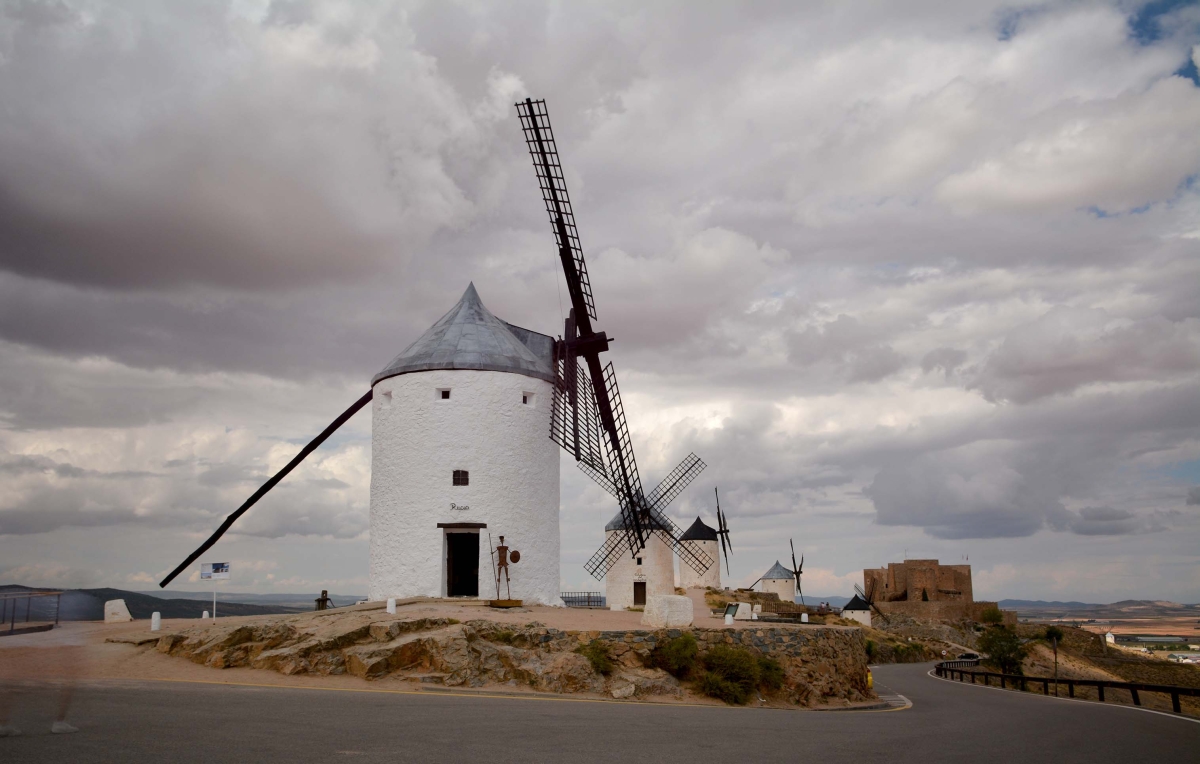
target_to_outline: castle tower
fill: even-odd
[[[796,583],[794,574],[777,562],[764,574],[761,580],[763,593],[772,592],[777,594],[781,602],[794,603],[796,594]]]
[[[649,595],[674,594],[674,554],[672,548],[664,542],[659,534],[651,532],[646,541],[646,545],[633,557],[625,546],[619,557],[605,575],[607,605],[612,609],[619,610],[634,606],[642,607]],[[625,532],[625,521],[620,512],[605,526],[606,542],[613,534]]]
[[[679,585],[684,588],[702,588],[709,587],[720,589],[720,560],[718,546],[718,538],[716,530],[708,526],[698,517],[695,521],[682,535],[680,540],[689,541],[706,554],[714,563],[703,573],[698,573],[683,559],[679,559]]]
[[[505,323],[485,309],[472,283],[455,306],[373,379],[372,455],[369,599],[418,596],[457,596],[491,598],[496,596],[489,538],[521,552],[520,562],[510,565],[512,597],[542,604],[559,604],[559,448],[548,438],[552,394],[553,338]]]

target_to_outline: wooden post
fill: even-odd
[[[1131,687],[1130,690],[1133,702],[1135,706],[1141,706],[1138,691],[1136,688]]]
[[[1043,695],[1049,695],[1048,691],[1049,687],[1048,686],[1049,682],[1045,678],[1042,682],[1043,686]],[[1057,694],[1057,684],[1056,686],[1056,696]]]
[[[999,676],[1000,676],[1000,684],[1001,688],[1006,688],[1006,680],[1005,676],[1002,672]]]
[[[1180,702],[1179,695],[1178,691],[1171,691],[1172,708],[1175,713],[1181,713],[1181,707]]]
[[[1097,685],[1099,701],[1103,703],[1105,699],[1104,694],[1104,685],[1102,682]]]
[[[1067,680],[1069,697],[1074,698],[1075,694],[1075,684],[1073,680]]]
[[[1055,692],[1055,696],[1058,697],[1058,670],[1057,647],[1057,637],[1053,638],[1054,660],[1054,674]]]

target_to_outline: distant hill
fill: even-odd
[[[102,602],[115,599],[124,599],[131,614],[135,619],[150,618],[153,612],[160,612],[163,618],[198,618],[203,610],[212,610],[211,594],[207,600],[207,605],[203,599],[177,598],[167,599],[135,592],[108,588],[78,590]],[[303,612],[300,608],[275,605],[263,605],[234,602],[224,602],[218,599],[217,609],[218,615],[237,616],[275,614]],[[312,610],[311,606],[303,610]]]
[[[115,599],[124,599],[131,614],[135,619],[150,619],[152,612],[160,612],[163,618],[198,618],[204,610],[212,610],[211,594],[206,607],[203,599],[177,598],[162,598],[141,593],[110,588],[66,590],[62,593],[59,619],[64,621],[103,620],[103,602]],[[311,610],[313,605],[304,608],[227,602],[218,598],[218,615],[235,616],[296,613]],[[31,620],[53,618],[55,597],[30,599]],[[0,592],[43,591],[47,590],[14,585],[0,586]],[[20,604],[17,618],[23,617],[25,604]]]
[[[1087,609],[1101,607],[1101,605],[1072,601],[1052,601],[1009,599],[1005,599],[998,602],[999,607],[1003,609],[1067,609]]]
[[[806,594],[804,597],[804,602],[809,605],[818,605],[823,602],[827,603],[832,607],[840,608],[845,606],[851,598],[842,596],[815,596]],[[800,604],[800,597],[796,596],[795,602]]]

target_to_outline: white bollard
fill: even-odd
[[[809,621],[808,614],[806,613],[802,613],[801,616],[801,622],[804,623],[808,623]]]
[[[387,598],[386,611],[389,614],[396,614],[396,598]]]
[[[159,631],[161,628],[161,616],[160,612],[153,612],[151,620],[151,631]]]
[[[207,620],[209,617],[209,611],[206,610],[202,612],[202,620]]]
[[[734,619],[732,614],[726,613],[724,617],[724,621],[725,625],[733,625]]]

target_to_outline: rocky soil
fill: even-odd
[[[510,686],[557,693],[579,693],[620,698],[679,699],[691,694],[687,684],[651,665],[650,654],[659,642],[679,635],[681,630],[567,631],[548,627],[539,622],[516,624],[477,619],[460,622],[452,618],[383,613],[379,611],[334,613],[233,620],[226,623],[198,625],[157,638],[157,651],[215,668],[249,667],[287,674],[333,675],[348,674],[372,680],[386,677],[453,687]],[[866,687],[866,655],[861,631],[853,628],[774,626],[755,629],[692,628],[702,653],[716,644],[729,644],[777,658],[786,670],[784,686],[769,703],[807,706],[866,701],[874,697]],[[591,662],[577,651],[595,639],[607,646],[615,668],[608,676],[595,672]]]

